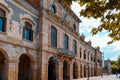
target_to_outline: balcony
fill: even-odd
[[[75,52],[67,50],[67,49],[62,48],[58,48],[58,52],[64,55],[74,57],[76,56]]]

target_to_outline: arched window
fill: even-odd
[[[5,32],[6,31],[5,28],[6,30],[5,26],[6,22],[5,24],[6,20],[6,16],[5,18],[6,14],[5,11],[0,8],[0,32]]]
[[[33,41],[33,33],[32,26],[29,22],[25,22],[25,26],[23,28],[23,38],[26,40]]]
[[[49,63],[48,68],[48,80],[58,80],[58,65],[59,67],[58,62],[58,57],[56,56],[52,56],[49,60],[48,65]]]
[[[64,48],[67,49],[68,49],[68,37],[65,33],[64,38]]]
[[[56,28],[52,26],[51,29],[51,46],[53,47],[57,47],[57,29]]]
[[[32,66],[32,62],[30,58],[31,57],[26,56],[28,55],[22,54],[19,59],[19,63],[18,72],[18,80],[33,80],[33,73],[32,70],[33,72]]]
[[[78,79],[78,67],[77,63],[74,63],[73,66],[73,79]]]
[[[75,39],[74,41],[74,51],[76,55],[77,53],[77,43]]]
[[[56,9],[54,5],[52,5],[51,8],[51,12],[56,13]]]
[[[70,80],[70,65],[69,61],[65,60],[63,63],[63,80]]]

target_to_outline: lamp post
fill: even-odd
[[[87,63],[87,64],[88,76],[87,80],[89,80],[89,63]]]

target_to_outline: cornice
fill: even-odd
[[[11,3],[25,11],[26,11],[31,14],[32,13],[34,17],[38,17],[37,18],[39,17],[39,13],[34,12],[35,11],[33,11],[29,8],[24,5],[18,0],[9,0],[10,3],[11,1]],[[37,12],[39,12],[40,8],[36,8],[32,7],[37,10],[39,11]]]
[[[0,40],[0,42],[5,43],[12,45],[21,47],[34,50],[37,51],[38,51],[38,49],[32,48],[28,46],[24,46],[20,44],[15,44],[14,42],[10,42],[2,40]]]

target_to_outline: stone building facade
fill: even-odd
[[[97,76],[101,75],[102,63],[102,53],[101,53],[99,48],[95,48],[91,46],[91,42],[85,42],[84,39],[85,38],[83,35],[79,36],[79,24],[81,21],[68,6],[65,5],[64,1],[60,0],[0,0],[0,80],[70,80],[87,77],[88,76]]]
[[[111,62],[110,59],[106,59],[108,60],[104,60],[104,64],[103,71],[104,74],[108,74],[108,75],[112,74]]]

